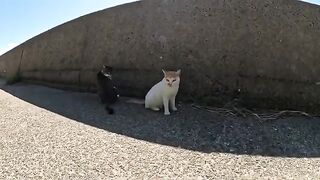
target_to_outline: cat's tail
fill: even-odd
[[[125,102],[130,103],[144,105],[145,103],[146,102],[142,99],[131,98],[129,99]]]
[[[114,112],[113,108],[112,108],[107,105],[105,106],[106,112],[107,110],[109,114],[114,114]]]

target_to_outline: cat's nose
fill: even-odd
[[[172,87],[172,84],[170,83],[167,84],[169,85],[167,86]]]

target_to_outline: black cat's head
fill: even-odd
[[[112,76],[111,75],[112,71],[112,67],[105,65],[104,64],[101,70],[101,73],[106,77],[110,78],[111,80]]]

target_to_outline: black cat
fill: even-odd
[[[97,86],[98,94],[102,103],[107,105],[105,107],[109,114],[113,114],[114,112],[113,108],[109,107],[113,104],[119,99],[119,92],[117,88],[115,86],[113,82],[111,74],[112,70],[112,67],[111,67],[104,65],[102,69],[97,73]]]

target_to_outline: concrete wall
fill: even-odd
[[[143,96],[151,86],[162,78],[161,68],[170,69],[182,69],[181,99],[192,97],[196,99],[225,95],[231,96],[234,92],[240,89],[245,101],[262,107],[267,103],[272,106],[302,109],[306,107],[315,107],[320,101],[320,94],[319,87],[314,84],[320,80],[320,7],[294,0],[266,0],[262,1],[248,0],[151,0],[132,3],[108,9],[84,16],[52,29],[28,41],[0,57],[0,74],[9,78],[15,75],[18,70],[23,79],[46,83],[52,85],[63,87],[80,87],[86,90],[94,89],[95,75],[102,64],[107,64],[115,68],[114,76],[123,94]]]

